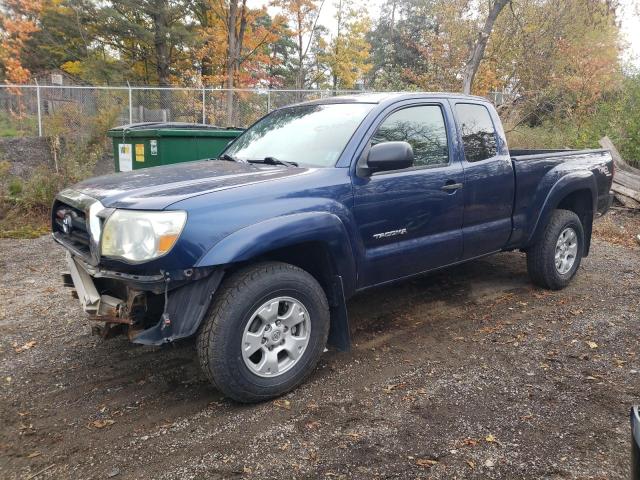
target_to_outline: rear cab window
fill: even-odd
[[[456,103],[455,108],[457,122],[461,133],[465,157],[468,162],[476,162],[488,159],[496,156],[498,151],[497,142],[497,136],[495,128],[488,109],[484,105],[468,103]]]
[[[449,165],[449,155],[446,125],[441,107],[437,105],[420,105],[403,108],[392,113],[384,119],[371,139],[371,146],[381,143],[393,141],[405,141],[411,145],[414,155],[414,168],[430,168]]]

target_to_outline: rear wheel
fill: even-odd
[[[255,402],[269,399],[283,394],[301,383],[314,369],[325,347],[329,328],[329,309],[324,291],[315,278],[300,268],[285,263],[269,262],[250,266],[232,274],[217,293],[209,315],[198,337],[198,353],[202,369],[215,386],[228,396],[240,402]]]
[[[553,290],[565,288],[569,283],[579,268],[584,250],[584,231],[579,217],[572,211],[559,209],[554,211],[551,218],[538,242],[527,251],[527,264],[529,276],[535,284]]]

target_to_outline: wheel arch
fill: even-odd
[[[279,217],[244,228],[224,238],[199,260],[198,266],[219,266],[227,271],[236,269],[249,263],[265,261],[277,261],[292,264],[308,272],[318,281],[327,296],[331,311],[331,322],[328,342],[340,350],[350,350],[350,332],[345,299],[355,291],[356,269],[350,241],[343,223],[336,215],[328,213],[304,213]]]
[[[555,208],[573,211],[579,217],[583,227],[584,233],[584,239],[585,243],[583,256],[587,256],[589,252],[590,248],[593,221],[594,211],[594,205],[592,196],[592,192],[587,189],[580,189],[572,192],[562,198]]]
[[[534,244],[540,237],[549,221],[554,210],[559,209],[564,209],[572,211],[577,214],[580,219],[584,229],[585,243],[584,256],[588,255],[590,247],[593,218],[597,203],[597,187],[595,178],[591,172],[574,172],[563,177],[551,188],[539,212],[532,232],[527,242],[527,246]]]

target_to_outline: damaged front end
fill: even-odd
[[[68,272],[63,273],[64,285],[74,288],[74,293],[91,320],[104,323],[104,327],[96,327],[93,331],[107,338],[122,333],[128,334],[131,342],[148,345],[158,345],[194,335],[209,307],[211,299],[223,276],[223,270],[208,268],[190,269],[147,276],[126,274],[119,272],[105,270],[89,264],[67,251],[67,259]]]
[[[107,223],[118,209],[106,208],[96,199],[75,190],[65,190],[57,196],[52,209],[52,232],[54,240],[66,249],[67,272],[63,272],[63,282],[74,289],[73,293],[79,300],[84,310],[93,321],[104,322],[104,327],[97,326],[93,330],[106,337],[125,332],[134,343],[157,345],[191,336],[196,332],[209,306],[210,301],[223,276],[223,270],[210,267],[180,269],[149,269],[140,273],[126,273],[118,269],[109,268],[108,262],[103,264],[101,255]],[[141,218],[162,215],[158,212],[140,212]],[[174,243],[180,232],[172,236]]]

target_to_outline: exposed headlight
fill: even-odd
[[[150,211],[116,210],[107,220],[102,236],[101,255],[109,257],[118,257],[133,262],[142,262],[163,256],[170,251],[176,242],[185,224],[187,216],[185,211],[164,211],[154,212]]]

